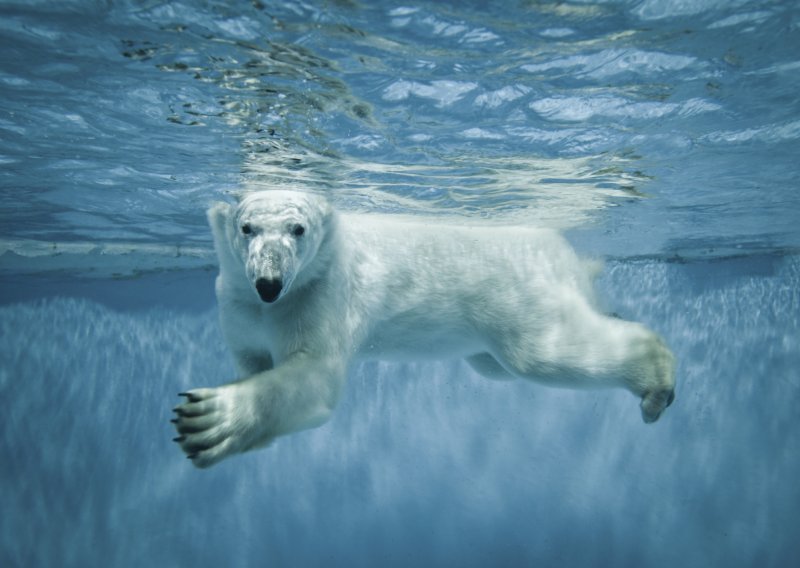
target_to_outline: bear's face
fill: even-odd
[[[249,194],[242,200],[232,215],[233,225],[231,239],[232,247],[242,262],[247,277],[263,302],[272,303],[285,296],[293,286],[302,285],[311,276],[306,269],[315,257],[325,237],[331,215],[331,208],[323,197],[299,192],[273,190]]]

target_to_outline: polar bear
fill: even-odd
[[[360,359],[400,360],[464,357],[479,374],[496,379],[523,378],[558,387],[625,387],[640,398],[644,422],[654,422],[674,398],[674,357],[660,338],[641,325],[605,315],[594,306],[591,269],[556,232],[535,228],[458,226],[440,220],[336,212],[324,195],[301,190],[271,190],[248,193],[236,206],[218,202],[207,211],[220,267],[216,288],[223,334],[235,358],[240,379],[216,388],[199,388],[180,394],[187,400],[175,408],[176,441],[197,467],[208,467],[233,454],[264,446],[279,436],[320,425],[330,417],[342,391],[349,366]]]

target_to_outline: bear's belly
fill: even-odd
[[[461,358],[486,350],[473,332],[457,325],[437,325],[427,321],[412,321],[417,318],[396,318],[391,321],[386,321],[379,323],[362,343],[357,353],[358,358],[397,361],[401,361]]]

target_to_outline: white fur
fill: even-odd
[[[266,445],[277,436],[322,424],[330,417],[339,397],[350,364],[366,359],[416,360],[422,358],[465,358],[481,375],[501,379],[521,377],[558,387],[625,387],[641,398],[644,422],[654,422],[673,398],[674,358],[659,337],[639,324],[605,316],[593,307],[592,271],[557,233],[542,229],[456,226],[432,219],[336,213],[322,196],[296,191],[270,191],[249,194],[236,207],[218,202],[208,212],[220,265],[216,288],[223,331],[235,357],[241,380],[215,388],[197,389],[184,393],[188,401],[177,408],[178,442],[196,466],[207,467],[234,453]],[[280,280],[283,285],[277,298],[268,303],[255,291],[258,279]],[[302,225],[303,235],[294,234]]]

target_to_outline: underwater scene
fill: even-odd
[[[501,1],[233,0],[0,0],[0,567],[443,566],[785,567],[800,557],[800,5],[795,0],[525,0]],[[214,287],[219,268],[205,211],[216,201],[234,203],[244,190],[294,188],[323,192],[339,211],[416,217],[431,226],[539,227],[559,230],[583,257],[603,262],[595,286],[605,312],[645,324],[663,337],[677,359],[675,401],[655,424],[643,424],[636,398],[624,390],[557,390],[530,381],[487,381],[463,360],[375,361],[354,365],[329,423],[280,438],[266,448],[230,457],[208,469],[196,469],[174,442],[173,411],[187,388],[222,385],[237,378],[234,358],[223,337]]]

